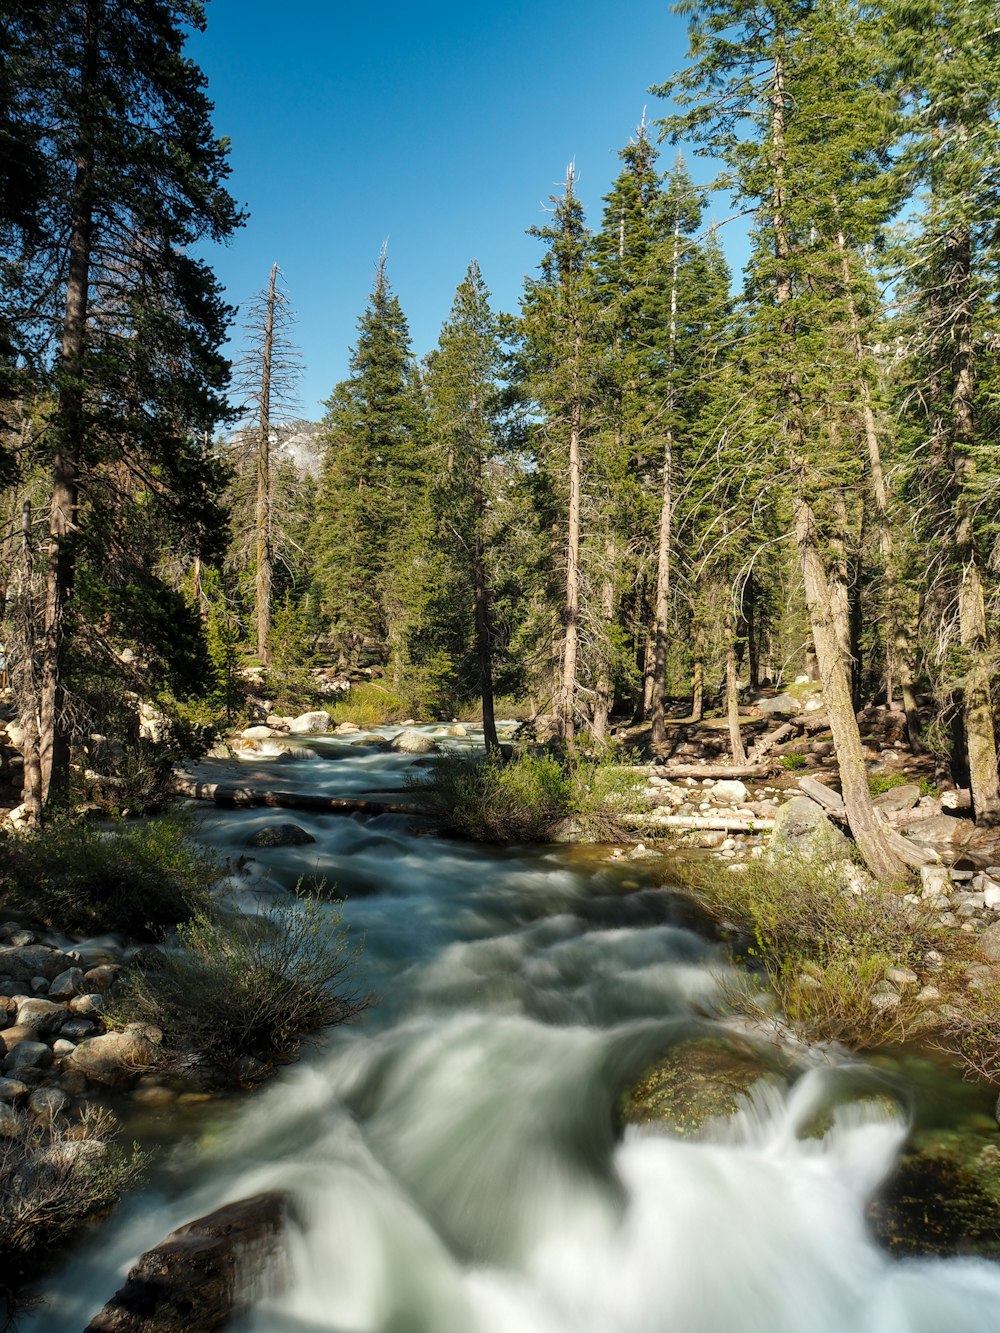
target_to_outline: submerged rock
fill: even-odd
[[[621,1107],[622,1121],[627,1124],[662,1122],[679,1135],[696,1135],[709,1120],[734,1114],[741,1095],[769,1070],[764,1058],[755,1049],[733,1041],[706,1038],[683,1042],[672,1050],[666,1058],[647,1072],[639,1083],[626,1095]]]
[[[297,846],[313,843],[317,840],[302,827],[292,822],[285,822],[263,827],[248,839],[247,845],[260,848],[275,848]]]

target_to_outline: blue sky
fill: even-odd
[[[210,0],[207,33],[193,37],[189,51],[207,73],[217,132],[232,138],[231,191],[251,214],[247,227],[210,258],[231,302],[239,305],[265,284],[272,262],[280,263],[297,317],[296,338],[303,355],[302,414],[315,420],[335,383],[345,375],[358,317],[367,299],[380,246],[388,242],[390,280],[407,314],[418,356],[433,348],[470,258],[477,258],[499,309],[515,310],[523,277],[537,266],[542,244],[524,233],[540,221],[572,158],[576,163],[578,188],[592,224],[599,222],[601,198],[619,169],[617,154],[647,109],[650,120],[663,113],[663,104],[645,91],[683,63],[687,29],[664,0],[637,0],[628,7],[588,0],[513,0],[505,6],[435,0],[419,5],[387,0],[372,6],[313,0]],[[690,163],[698,179],[706,178],[706,166]]]

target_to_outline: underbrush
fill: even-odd
[[[350,690],[335,702],[327,705],[326,710],[334,723],[353,722],[364,727],[394,724],[413,716],[411,701],[374,682],[364,682],[350,686]]]
[[[16,1129],[0,1140],[0,1197],[5,1202],[0,1212],[0,1317],[13,1319],[18,1309],[17,1288],[36,1273],[51,1249],[78,1229],[81,1224],[113,1207],[123,1192],[137,1182],[146,1160],[136,1147],[127,1153],[111,1142],[117,1124],[108,1112],[91,1110],[77,1124],[46,1127],[26,1115],[19,1115]]]
[[[869,882],[860,890],[847,882],[843,866],[785,856],[758,859],[737,875],[712,865],[688,875],[688,882],[719,919],[734,925],[751,939],[750,954],[760,962],[759,987],[739,997],[740,1007],[758,1017],[767,1010],[767,996],[773,995],[785,1016],[808,1038],[840,1041],[867,1048],[911,1038],[931,1026],[928,1006],[918,998],[927,951],[940,945],[943,933],[932,910],[907,901],[892,887]],[[890,984],[891,969],[907,969],[918,978]]]
[[[234,915],[202,908],[178,930],[178,947],[146,958],[142,966],[128,971],[116,992],[110,1015],[114,1023],[149,1022],[163,1030],[163,1054],[181,1068],[194,1057],[230,1083],[245,1077],[246,1059],[268,1062],[293,1055],[303,1034],[353,1018],[371,1002],[356,986],[362,944],[352,943],[342,922],[341,904],[302,894],[295,901],[268,906],[256,915]]]
[[[428,813],[461,836],[487,843],[545,841],[553,827],[572,811],[574,784],[559,759],[551,754],[524,754],[509,762],[501,758],[447,754],[435,762],[429,782],[422,779],[413,785]]]
[[[512,759],[449,754],[436,761],[428,779],[423,776],[412,784],[428,813],[459,835],[484,843],[546,841],[560,822],[571,817],[577,824],[580,836],[600,841],[620,836],[617,816],[635,804],[636,777],[608,756],[599,760],[568,761],[553,754],[522,752]]]
[[[109,829],[84,822],[53,822],[39,831],[0,836],[0,895],[7,906],[29,913],[35,919],[60,930],[101,933],[112,931],[150,940],[162,937],[166,930],[189,917],[205,900],[206,891],[221,871],[214,854],[194,840],[189,821],[173,815],[133,825],[121,822]]]

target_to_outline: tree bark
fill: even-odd
[[[580,457],[581,407],[578,397],[571,406],[569,457],[569,493],[567,539],[567,565],[564,612],[564,627],[559,718],[561,735],[568,750],[573,751],[575,739],[575,711],[578,644],[581,473]]]
[[[654,608],[652,686],[651,695],[652,725],[651,740],[653,744],[661,744],[665,737],[664,705],[666,686],[671,568],[671,538],[673,495],[673,459],[674,367],[677,332],[678,286],[680,251],[680,218],[675,221],[673,238],[667,364],[667,396],[664,408],[667,419],[665,430]]]
[[[810,619],[849,826],[868,868],[878,877],[889,879],[901,874],[901,862],[890,846],[872,801],[860,735],[854,710],[849,670],[834,620],[829,584],[819,549],[815,518],[805,495],[801,476],[797,482],[793,506],[795,533]]]
[[[726,702],[732,764],[738,766],[746,764],[746,755],[741,734],[739,718],[739,699],[734,621],[731,607],[726,616]]]
[[[256,471],[255,542],[255,615],[257,634],[257,655],[265,665],[270,661],[269,639],[271,623],[272,557],[272,535],[271,528],[272,494],[270,430],[272,365],[277,272],[279,268],[276,262],[270,272],[266,307],[261,376]]]
[[[474,519],[475,526],[473,555],[475,636],[485,745],[488,753],[498,754],[500,749],[495,720],[491,633],[484,536],[485,506],[481,454],[477,453],[475,474]]]
[[[593,740],[602,743],[607,739],[608,725],[612,702],[612,677],[609,656],[606,651],[601,657],[596,685],[592,730]],[[612,538],[608,548],[607,557],[609,566],[601,583],[600,608],[602,624],[611,626],[615,608],[615,587],[614,572],[617,560],[616,544]]]
[[[40,756],[39,701],[35,632],[34,577],[30,501],[25,501],[22,514],[21,623],[20,666],[16,683],[16,690],[20,705],[20,719],[23,732],[22,753],[23,757],[22,802],[27,812],[27,821],[31,827],[39,827],[42,815],[42,776]]]
[[[837,241],[854,355],[859,371],[858,384],[861,402],[860,417],[866,444],[875,509],[879,548],[883,566],[883,605],[885,617],[886,691],[887,707],[892,707],[892,679],[898,678],[906,722],[908,741],[912,754],[921,754],[919,706],[916,694],[913,651],[905,615],[890,520],[889,494],[883,467],[881,446],[870,386],[864,373],[866,359],[860,321],[854,296],[850,258],[844,234],[838,230]]]

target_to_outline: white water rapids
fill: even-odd
[[[695,1141],[657,1127],[616,1134],[614,1109],[619,1094],[676,1040],[717,1029],[723,956],[681,923],[670,894],[646,888],[621,891],[629,871],[581,869],[561,850],[501,854],[409,832],[399,816],[368,820],[269,811],[211,812],[203,816],[207,838],[236,860],[254,829],[290,818],[317,837],[315,845],[254,853],[253,871],[271,866],[273,892],[304,874],[324,876],[347,896],[345,919],[365,937],[365,980],[383,1001],[353,1026],[333,1031],[268,1087],[221,1116],[199,1145],[182,1141],[150,1187],[132,1197],[49,1285],[44,1307],[23,1327],[36,1333],[79,1333],[138,1255],[176,1226],[226,1203],[272,1188],[292,1192],[296,1209],[279,1282],[261,1280],[252,1314],[238,1327],[263,1333],[993,1333],[1000,1328],[1000,1266],[981,1260],[892,1260],[866,1231],[865,1204],[894,1161],[907,1127],[877,1098],[841,1099],[822,1138],[804,1134],[846,1076],[834,1063],[806,1067],[789,1088],[764,1080],[738,1113]],[[344,793],[398,787],[406,759],[320,741],[328,761],[261,767],[273,785]],[[260,883],[244,876],[232,882],[246,898]]]

